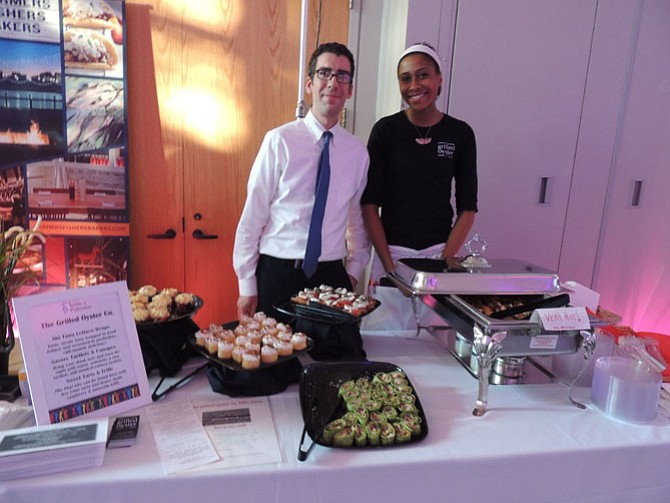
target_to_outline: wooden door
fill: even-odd
[[[150,5],[126,3],[126,26],[128,98],[129,159],[129,200],[131,236],[131,260],[129,270],[129,288],[136,288],[145,284],[184,289],[184,239],[181,222],[183,211],[183,175],[180,144],[180,132],[173,127],[162,127],[159,99],[179,76],[170,72],[163,57],[154,58],[154,51],[158,54],[179,53],[179,29],[173,24],[166,24],[160,36],[153,36],[152,23],[153,10]],[[170,238],[168,231],[172,231],[175,235]],[[166,239],[157,239],[162,234]]]
[[[127,4],[128,29],[131,215],[131,288],[148,283],[158,286],[172,286],[201,295],[206,302],[197,319],[200,325],[233,320],[236,316],[237,281],[232,268],[232,253],[234,234],[246,195],[246,184],[250,168],[264,134],[268,130],[294,118],[297,103],[301,6],[300,0],[205,0],[194,2],[152,0],[150,7]],[[348,4],[346,0],[310,0],[309,5],[307,55],[316,47],[317,20],[320,19],[319,41],[347,41]],[[171,239],[149,239],[147,235],[160,235],[173,228],[176,235]]]

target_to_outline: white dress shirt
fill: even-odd
[[[304,119],[298,119],[267,132],[251,170],[247,187],[247,198],[236,232],[232,263],[239,281],[239,293],[244,296],[257,295],[256,268],[260,254],[287,259],[303,259],[305,251],[311,214],[314,202],[318,162],[322,147],[322,136],[325,129],[309,111]],[[350,276],[360,278],[370,258],[370,243],[365,230],[361,214],[360,199],[366,184],[369,159],[366,147],[361,141],[338,124],[330,130],[333,134],[330,144],[330,160],[331,174],[322,232],[322,251],[319,261],[331,261],[347,257],[346,267]]]

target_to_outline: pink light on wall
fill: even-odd
[[[632,257],[622,254],[619,263],[613,268],[611,262],[607,274],[601,274],[595,288],[600,294],[600,305],[604,308],[622,316],[622,324],[630,327],[637,332],[645,331],[666,334],[670,334],[670,299],[668,295],[668,285],[670,281],[670,257],[664,255],[668,247],[656,246],[650,246],[642,257]]]

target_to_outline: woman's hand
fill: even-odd
[[[453,256],[451,257],[443,257],[447,265],[447,270],[456,270],[461,269],[464,267],[461,265],[462,257],[457,257]]]

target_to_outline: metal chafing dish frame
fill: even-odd
[[[405,291],[423,294],[527,294],[538,294],[557,293],[562,290],[558,276],[555,272],[514,259],[490,259],[486,268],[470,269],[457,265],[449,265],[438,259],[402,259],[397,261],[395,271],[388,273],[390,280],[400,282]],[[427,268],[432,270],[419,270],[409,264],[428,264]],[[438,267],[441,263],[444,267]]]
[[[592,327],[588,330],[574,330],[559,332],[545,331],[540,323],[527,320],[499,320],[488,317],[472,307],[459,296],[471,294],[484,295],[548,295],[562,293],[557,274],[550,271],[515,260],[493,261],[492,272],[484,270],[455,272],[453,276],[448,276],[446,264],[442,272],[419,271],[407,265],[401,260],[396,263],[396,271],[387,274],[388,278],[397,286],[404,295],[411,297],[418,334],[422,328],[431,332],[431,327],[421,327],[417,302],[422,302],[455,327],[467,339],[472,342],[472,352],[476,358],[478,370],[479,392],[473,415],[482,416],[486,411],[492,365],[499,354],[508,352],[503,350],[504,341],[508,339],[508,344],[518,338],[541,336],[556,336],[556,341],[575,340],[568,348],[556,348],[552,350],[527,352],[534,355],[561,354],[574,353],[582,349],[584,353],[584,365],[569,386],[568,400],[580,409],[586,407],[573,399],[572,393],[574,385],[587,365],[595,347],[593,328],[601,324],[596,317],[588,316]],[[511,264],[516,266],[518,272],[502,275],[495,273],[495,265],[505,267]],[[457,354],[450,351],[463,365]]]

